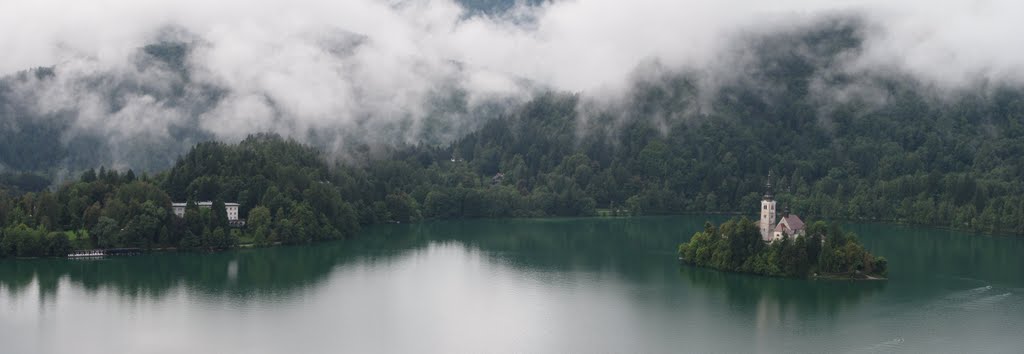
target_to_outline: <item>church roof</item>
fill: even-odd
[[[765,184],[765,191],[763,197],[763,198],[767,200],[771,200],[773,198],[773,194],[771,180],[771,170],[769,170],[768,177]]]
[[[804,223],[797,215],[793,214],[789,214],[783,218],[783,219],[788,227],[793,230],[796,231],[802,230],[804,227]]]

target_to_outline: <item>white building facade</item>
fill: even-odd
[[[761,203],[761,208],[759,222],[759,227],[763,240],[769,240],[775,225],[776,215],[776,201],[773,199],[772,188],[770,179],[772,174],[769,171],[769,178],[766,184],[766,190]]]
[[[236,203],[224,203],[227,214],[228,221],[239,221],[239,208],[240,204]],[[184,218],[187,203],[172,203],[172,208],[175,215],[180,218]],[[199,208],[210,209],[213,204],[210,200],[196,203]]]

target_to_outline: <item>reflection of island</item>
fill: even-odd
[[[787,316],[804,316],[823,312],[828,313],[836,313],[840,308],[858,303],[866,296],[883,290],[888,282],[821,281],[763,277],[744,274],[728,273],[704,268],[685,266],[680,268],[680,273],[692,286],[711,289],[722,293],[732,306],[737,309],[746,309],[755,308],[759,324],[772,322],[769,318],[783,318]]]

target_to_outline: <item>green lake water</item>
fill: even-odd
[[[492,220],[380,226],[366,229],[357,240],[303,246],[240,250],[213,254],[168,253],[96,260],[0,260],[0,353],[220,353],[625,352],[1024,352],[1024,238],[970,235],[951,231],[889,225],[848,225],[871,252],[889,258],[891,280],[878,282],[824,281],[767,278],[680,266],[674,250],[703,224],[703,216],[614,219]]]

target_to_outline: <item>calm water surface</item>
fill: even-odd
[[[814,281],[764,278],[679,266],[673,250],[703,224],[703,217],[668,217],[664,218],[467,221],[368,228],[358,240],[295,247],[243,250],[214,254],[160,254],[98,260],[0,260],[0,353],[123,353],[562,352],[1023,352],[1024,346],[1024,239],[980,236],[940,230],[887,225],[850,225],[868,249],[891,260],[889,282]]]

